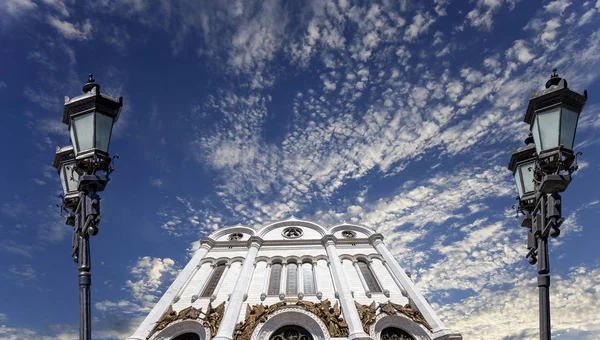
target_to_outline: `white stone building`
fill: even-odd
[[[446,327],[384,244],[383,236],[364,226],[345,224],[327,228],[312,222],[292,218],[287,220],[266,225],[258,230],[241,226],[222,228],[201,241],[201,246],[129,340],[164,339],[189,340],[288,340],[363,339],[388,340],[463,339]]]

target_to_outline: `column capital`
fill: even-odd
[[[216,242],[213,240],[209,238],[205,238],[200,241],[201,245],[200,247],[203,248],[209,249],[213,247],[214,246]]]
[[[252,236],[248,239],[248,243],[249,247],[253,247],[260,248],[263,242],[263,239],[257,236]]]
[[[376,234],[373,234],[368,238],[370,242],[374,245],[377,245],[383,243],[383,235],[379,233],[374,233]]]
[[[326,235],[321,239],[321,243],[325,246],[331,245],[331,244],[335,245],[337,241],[337,239],[335,236],[331,235]]]

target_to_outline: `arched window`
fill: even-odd
[[[304,263],[302,264],[303,276],[303,281],[304,293],[307,294],[316,294],[315,289],[315,285],[313,272],[313,268],[311,263]]]
[[[367,285],[370,292],[382,292],[382,290],[377,281],[372,271],[366,262],[365,262],[361,260],[357,262],[361,272],[361,273]]]
[[[403,330],[397,328],[391,327],[389,327],[384,329],[381,333],[381,339],[384,340],[414,340],[414,339],[410,334]]]
[[[225,264],[219,264],[214,270],[201,295],[201,297],[210,297],[214,292],[217,286],[226,267]]]
[[[288,263],[287,266],[286,289],[286,295],[297,295],[298,293],[298,268],[296,263]]]
[[[201,339],[199,335],[195,333],[184,333],[174,338],[173,340],[199,340]]]
[[[305,329],[301,327],[297,326],[284,326],[273,333],[269,340],[313,340],[312,335]]]
[[[280,263],[274,263],[271,267],[271,273],[269,281],[268,294],[269,295],[279,295],[281,278],[282,266]]]

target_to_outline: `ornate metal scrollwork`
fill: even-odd
[[[414,338],[408,333],[400,329],[392,327],[389,327],[384,329],[381,333],[381,340],[414,340]]]
[[[304,328],[296,326],[286,326],[279,329],[271,336],[270,340],[311,340],[313,339],[310,333],[307,332]]]

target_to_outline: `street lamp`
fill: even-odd
[[[98,193],[104,190],[114,169],[111,164],[112,160],[108,152],[112,128],[118,117],[123,104],[123,98],[116,99],[100,93],[100,88],[90,73],[88,82],[82,88],[84,94],[71,98],[65,97],[64,111],[62,121],[68,125],[72,145],[56,149],[53,165],[57,170],[61,181],[63,192],[63,203],[60,211],[67,211],[66,224],[73,227],[72,257],[78,265],[79,277],[80,339],[91,340],[91,300],[90,296],[91,274],[91,265],[89,243],[89,236],[97,236],[100,219],[100,198]],[[116,154],[113,158],[119,158]]]
[[[578,119],[587,99],[587,91],[582,95],[568,89],[566,80],[560,78],[554,69],[550,79],[546,82],[544,90],[531,94],[524,121],[530,125],[531,133],[525,141],[526,145],[513,151],[507,168],[513,172],[517,188],[519,204],[518,210],[524,215],[521,226],[528,228],[527,241],[528,252],[526,256],[531,264],[538,264],[538,272],[540,340],[550,340],[551,332],[549,294],[550,278],[549,274],[548,237],[559,237],[560,227],[563,222],[561,197],[559,193],[565,191],[571,180],[571,174],[577,170],[576,157],[573,148]]]

